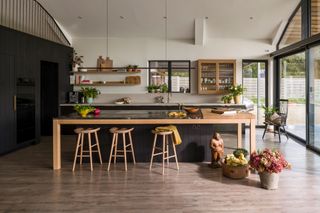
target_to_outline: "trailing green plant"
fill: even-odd
[[[95,98],[101,93],[100,90],[99,90],[94,87],[81,87],[81,91],[83,95],[87,98]]]
[[[222,96],[221,100],[225,103],[230,103],[233,98],[233,95],[231,94],[226,95]]]
[[[147,89],[149,93],[155,92],[155,91],[160,89],[160,86],[158,85],[152,84],[148,86]]]
[[[242,95],[246,89],[240,84],[238,85],[234,85],[230,86],[228,90],[232,95],[234,97],[240,95]]]
[[[269,118],[275,113],[278,111],[277,108],[276,108],[272,106],[262,106],[263,111],[264,109],[265,118]]]

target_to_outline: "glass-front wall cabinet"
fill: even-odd
[[[198,60],[198,94],[221,94],[226,93],[230,86],[235,84],[235,75],[236,65],[235,60]]]

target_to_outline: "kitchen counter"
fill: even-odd
[[[70,125],[75,125],[83,127],[100,127],[99,137],[102,138],[102,150],[110,150],[111,135],[108,130],[112,127],[133,127],[133,141],[138,162],[148,162],[150,159],[150,154],[152,147],[153,136],[151,130],[158,126],[171,124],[176,125],[182,137],[183,143],[177,147],[179,161],[190,162],[196,162],[209,161],[211,158],[211,152],[208,144],[214,132],[219,131],[215,125],[226,125],[229,130],[231,125],[235,125],[237,128],[235,140],[237,141],[237,147],[242,147],[242,124],[247,123],[250,127],[250,140],[249,147],[251,153],[255,150],[255,116],[247,112],[242,112],[232,115],[223,115],[212,113],[210,108],[201,109],[203,117],[200,119],[189,119],[169,118],[167,113],[171,110],[138,111],[134,110],[125,111],[121,110],[108,110],[104,111],[98,116],[90,116],[87,118],[83,118],[74,113],[67,115],[60,116],[57,118],[53,119],[53,169],[61,169],[61,128]]]

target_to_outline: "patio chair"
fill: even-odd
[[[278,115],[276,119],[266,119],[264,123],[265,125],[265,129],[263,134],[262,139],[264,139],[265,134],[268,130],[269,125],[270,126],[274,126],[274,132],[273,130],[274,135],[277,134],[278,134],[279,138],[279,142],[281,143],[281,133],[284,133],[286,136],[288,141],[289,137],[285,129],[287,120],[288,112],[288,99],[280,99],[279,102],[279,109],[277,113]]]

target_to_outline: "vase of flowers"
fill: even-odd
[[[241,84],[237,85],[233,85],[229,87],[229,91],[232,96],[233,96],[234,102],[236,104],[240,104],[241,100],[241,95],[244,93],[245,89]]]
[[[279,175],[283,169],[289,169],[291,166],[285,159],[283,155],[277,150],[271,150],[266,148],[263,151],[253,152],[250,157],[250,167],[258,171],[260,178],[261,187],[270,190],[279,188],[278,187]]]

